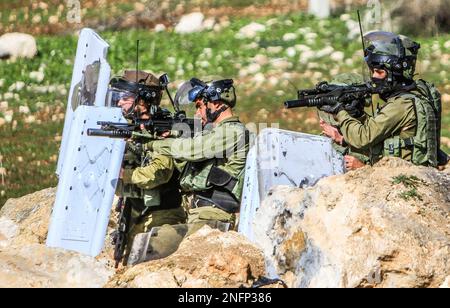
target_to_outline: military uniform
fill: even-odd
[[[180,185],[183,192],[192,198],[185,198],[185,206],[189,207],[188,218],[188,223],[204,222],[214,220],[234,224],[236,215],[239,209],[242,192],[246,159],[249,148],[249,134],[244,125],[239,121],[238,117],[229,117],[210,130],[206,129],[192,139],[169,139],[150,142],[146,144],[147,148],[157,153],[173,157],[177,160],[186,162],[181,174]]]
[[[181,205],[181,195],[178,182],[179,174],[175,167],[173,159],[166,156],[143,150],[142,141],[152,135],[135,119],[146,121],[156,117],[161,110],[159,106],[161,102],[162,95],[165,88],[164,83],[166,78],[158,78],[152,74],[141,71],[126,71],[122,77],[116,77],[111,80],[107,98],[109,106],[122,108],[123,115],[132,125],[139,125],[133,133],[133,140],[127,142],[123,163],[123,174],[117,185],[116,193],[122,200],[118,207],[120,211],[117,230],[112,240],[116,247],[114,256],[117,264],[123,258],[126,264],[135,236],[139,233],[145,233],[156,227],[168,224],[185,224],[186,214]]]
[[[181,205],[181,195],[179,191],[178,178],[179,174],[175,167],[173,159],[164,155],[147,152],[141,167],[130,169],[125,169],[119,187],[122,191],[118,193],[127,196],[126,201],[132,206],[132,220],[133,224],[129,229],[129,244],[137,233],[149,232],[154,227],[161,226],[165,224],[177,224],[184,223],[186,219],[186,215]]]
[[[383,156],[388,155],[390,150],[392,156],[396,156],[411,161],[412,157],[411,147],[399,140],[407,140],[415,135],[416,119],[413,100],[419,97],[413,98],[410,93],[398,94],[389,98],[385,105],[381,108],[375,117],[368,116],[366,121],[362,122],[353,118],[345,111],[338,112],[337,118],[340,128],[345,140],[356,149],[367,150],[371,147],[380,147],[382,143],[382,149],[386,145],[388,151],[383,151]],[[393,150],[391,145],[390,140],[395,143]]]

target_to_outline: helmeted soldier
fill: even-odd
[[[185,139],[170,139],[148,142],[146,147],[155,152],[173,157],[180,161],[186,161],[180,179],[180,185],[184,194],[190,195],[189,204],[184,204],[188,209],[188,223],[193,223],[213,221],[235,224],[235,214],[239,211],[244,177],[246,159],[249,148],[249,132],[233,113],[233,109],[236,104],[236,94],[233,80],[229,79],[216,80],[207,84],[197,79],[191,79],[191,88],[187,95],[189,100],[195,104],[197,117],[201,118],[204,130],[193,138]]]
[[[416,164],[436,167],[447,163],[448,157],[439,149],[440,141],[441,102],[439,93],[433,85],[423,80],[414,80],[416,62],[420,45],[407,37],[387,32],[369,32],[364,37],[365,43],[365,60],[370,70],[372,85],[385,103],[378,111],[375,117],[368,117],[364,123],[349,115],[341,104],[323,107],[322,110],[334,114],[346,142],[356,149],[367,149],[375,147],[381,147],[382,156],[391,156],[400,157]]]
[[[124,198],[124,206],[129,208],[128,212],[130,224],[126,227],[128,236],[127,253],[135,235],[139,233],[148,232],[151,228],[168,224],[185,223],[186,215],[181,205],[181,197],[178,180],[179,174],[175,167],[174,161],[171,157],[143,150],[138,140],[127,141],[127,148],[116,194]],[[126,71],[123,77],[113,79],[110,84],[110,89],[108,93],[109,105],[121,107],[125,117],[131,121],[136,120],[150,120],[159,111],[163,90],[157,77],[145,72]],[[146,135],[145,127],[141,126],[142,133]]]

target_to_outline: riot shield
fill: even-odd
[[[253,218],[261,203],[267,195],[272,187],[282,185],[305,188],[313,185],[323,177],[344,173],[343,157],[333,149],[331,140],[328,138],[289,131],[269,128],[262,131],[257,138],[247,157],[244,187],[241,205],[239,224],[239,231],[253,241],[253,229],[252,224]]]
[[[71,129],[73,121],[73,114],[80,105],[100,106],[105,106],[105,100],[107,88],[109,81],[111,70],[106,60],[107,53],[109,46],[101,37],[92,30],[85,28],[80,33],[74,65],[71,84],[66,111],[62,140],[56,173],[59,177],[66,157],[66,153]]]
[[[87,136],[87,128],[100,128],[97,121],[125,122],[120,108],[110,108],[105,106],[105,101],[110,75],[110,68],[106,58],[108,46],[96,33],[88,29],[83,29],[80,35],[68,104],[62,143],[60,150],[58,169],[59,181],[47,241],[47,246],[67,249],[93,256],[99,255],[103,246],[125,146],[125,141],[119,139],[99,138]]]

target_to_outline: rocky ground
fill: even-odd
[[[259,210],[255,219],[256,241],[264,248],[270,273],[280,275],[291,287],[436,287],[448,284],[450,273],[450,176],[446,173],[423,167],[417,167],[398,159],[382,160],[375,168],[367,167],[345,175],[329,177],[320,181],[315,187],[304,190],[282,187],[275,189]]]
[[[106,247],[100,256],[93,258],[59,249],[47,248],[45,242],[52,208],[56,194],[56,189],[50,188],[21,198],[8,200],[0,212],[0,287],[147,287],[231,287],[250,286],[254,280],[265,275],[264,256],[258,248],[236,232],[225,233],[205,227],[186,239],[175,254],[165,259],[115,271],[111,257],[112,251],[109,235],[105,241]],[[110,225],[114,226],[114,216]],[[109,228],[108,235],[113,230]]]
[[[257,246],[251,243],[243,235],[233,232],[224,233],[205,227],[184,240],[176,253],[167,258],[115,271],[112,266],[109,238],[104,252],[96,259],[61,250],[48,248],[44,245],[52,206],[56,190],[51,188],[17,199],[10,199],[0,211],[0,287],[225,287],[248,287],[260,276],[279,276],[291,287],[449,287],[450,279],[450,167],[442,173],[430,168],[417,167],[398,159],[386,159],[372,168],[368,167],[346,174],[322,179],[316,186],[306,189],[283,187],[275,188],[259,209],[254,221]]]
[[[109,259],[102,257],[97,259],[58,249],[50,249],[45,246],[45,242],[52,208],[56,194],[56,189],[51,188],[17,199],[9,199],[0,212],[0,287],[101,287],[106,283],[114,271],[108,264]]]

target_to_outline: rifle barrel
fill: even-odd
[[[117,139],[128,139],[132,137],[132,131],[124,130],[116,129],[118,130],[111,130],[93,129],[89,129],[87,130],[87,134],[88,136],[101,137],[107,137]]]

